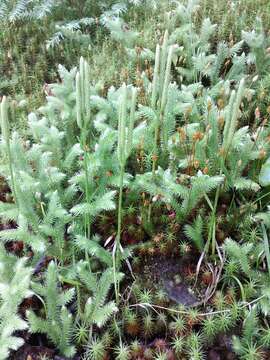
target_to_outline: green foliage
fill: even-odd
[[[130,357],[130,352],[128,346],[124,345],[125,344],[121,344],[116,348],[115,348],[114,352],[116,356],[115,359],[120,360],[128,360]]]
[[[26,258],[17,259],[7,253],[1,245],[0,250],[0,271],[1,275],[0,290],[0,296],[1,300],[0,307],[0,342],[1,350],[0,359],[3,360],[8,359],[11,351],[16,350],[22,346],[24,342],[22,338],[15,335],[15,332],[25,330],[28,328],[28,324],[18,313],[21,302],[25,299],[33,295],[30,289],[30,280],[32,273],[32,269],[26,266]]]
[[[74,243],[75,247],[79,250],[87,253],[91,256],[95,257],[108,266],[112,266],[112,259],[110,254],[99,244],[99,240],[98,236],[94,236],[91,240],[83,236],[79,235],[77,235],[74,241]]]
[[[234,337],[233,342],[233,346],[235,351],[237,355],[239,355],[240,359],[246,360],[253,359],[261,359],[262,355],[262,348],[258,341],[259,339],[259,330],[257,314],[255,309],[253,309],[248,313],[244,322],[243,333],[243,338]]]
[[[204,354],[202,348],[202,341],[201,336],[200,334],[192,333],[187,337],[186,342],[186,344],[188,352],[189,357],[192,359],[196,360],[200,360],[204,359]]]
[[[85,358],[87,360],[103,360],[106,352],[105,347],[105,345],[102,340],[93,338],[89,343],[88,342]]]
[[[270,162],[269,157],[263,165],[261,169],[259,177],[259,181],[262,186],[269,186],[270,184]]]
[[[180,356],[184,349],[184,339],[181,337],[175,336],[177,337],[173,338],[172,343],[172,347],[177,356],[180,357]]]
[[[47,335],[47,336],[55,345],[64,356],[71,357],[75,354],[75,347],[71,343],[73,320],[72,316],[67,307],[67,306],[72,300],[74,296],[74,291],[73,287],[63,292],[59,289],[57,265],[53,262],[51,262],[46,273],[46,277],[44,285],[37,283],[33,283],[32,286],[34,292],[43,298],[44,304],[45,318],[38,317],[33,311],[28,311],[27,316],[30,326],[31,333],[42,333]]]
[[[64,40],[72,40],[81,44],[85,44],[89,43],[89,32],[91,32],[97,23],[101,25],[110,32],[113,39],[126,44],[131,44],[138,34],[129,30],[122,17],[127,12],[129,7],[133,4],[127,0],[122,2],[118,1],[108,0],[97,2],[89,0],[87,1],[83,1],[81,14],[83,13],[85,16],[79,19],[74,19],[56,26],[57,31],[47,42],[47,48],[53,48],[58,46]]]
[[[57,96],[48,98],[48,104],[39,110],[45,115],[41,120],[33,113],[29,115],[29,127],[35,142],[30,148],[24,148],[23,142],[15,132],[12,139],[6,136],[6,146],[10,168],[3,167],[3,172],[9,171],[11,183],[16,195],[16,203],[11,214],[12,220],[17,211],[18,229],[5,230],[1,232],[1,238],[5,241],[23,239],[34,251],[43,252],[45,248],[50,248],[49,252],[63,261],[64,257],[68,255],[69,250],[65,244],[66,227],[70,225],[70,230],[73,234],[73,221],[72,214],[78,218],[76,230],[74,236],[81,235],[79,231],[80,223],[87,216],[91,224],[100,213],[105,210],[113,210],[115,206],[113,201],[115,190],[106,191],[107,183],[116,179],[106,178],[103,184],[91,180],[112,169],[108,160],[103,162],[101,157],[107,158],[108,153],[113,154],[113,148],[116,138],[113,130],[108,128],[99,141],[98,145],[93,153],[85,152],[83,146],[76,142],[76,134],[78,130],[76,126],[76,116],[72,108],[74,104],[74,96],[76,92],[73,81],[75,76],[75,71],[68,72],[61,66],[59,70],[64,83],[51,86]],[[85,200],[77,204],[73,201],[78,192],[85,193]],[[83,153],[87,161],[80,163],[78,158]],[[84,134],[88,138],[90,129],[89,128]],[[49,245],[47,240],[49,235],[52,241]],[[65,100],[66,94],[69,94],[69,100]],[[64,125],[60,120],[65,119]],[[13,181],[16,173],[16,182]],[[58,116],[54,111],[59,111]],[[64,109],[61,104],[65,104]]]
[[[45,17],[52,12],[54,5],[55,7],[54,1],[50,0],[49,1],[37,0],[36,1],[22,0],[13,1],[7,0],[2,0],[0,8],[0,21],[6,23],[10,23],[14,24],[14,23],[30,21],[41,20]]]
[[[231,239],[227,239],[225,245],[225,249],[228,253],[229,256],[233,259],[237,261],[240,268],[244,273],[247,277],[251,275],[250,271],[251,271],[250,261],[248,257],[253,247],[253,245],[249,243],[241,246]]]
[[[206,350],[219,333],[227,333],[245,317],[241,334],[234,338],[234,350],[241,359],[257,359],[270,343],[267,323],[260,318],[269,316],[269,254],[268,233],[270,222],[267,207],[269,200],[268,187],[269,128],[265,119],[269,114],[269,99],[263,95],[268,92],[269,44],[260,19],[256,20],[252,31],[243,27],[242,32],[220,41],[220,23],[214,24],[207,15],[201,21],[199,13],[211,13],[205,1],[100,1],[84,0],[80,4],[21,0],[17,1],[3,1],[0,6],[0,25],[22,37],[21,28],[30,33],[44,29],[41,59],[43,69],[63,56],[68,67],[58,66],[58,82],[45,86],[47,100],[37,111],[29,113],[27,133],[10,132],[10,123],[24,113],[25,101],[17,105],[3,96],[0,114],[2,138],[0,146],[3,157],[0,173],[7,182],[7,194],[1,198],[0,207],[1,224],[0,239],[7,250],[28,257],[36,276],[31,287],[40,302],[36,309],[27,311],[27,321],[23,320],[18,315],[20,302],[29,295],[30,269],[26,268],[24,258],[17,260],[1,248],[0,253],[3,277],[0,312],[4,358],[23,341],[14,335],[14,331],[27,329],[27,322],[32,332],[46,334],[49,345],[54,345],[63,356],[72,357],[77,351],[88,359],[104,359],[112,348],[114,358],[121,360],[138,357],[166,359],[173,349],[178,358],[202,359],[207,357]],[[181,242],[180,251],[193,261],[190,266],[182,265],[188,282],[196,277],[194,292],[200,292],[201,308],[187,310],[174,304],[154,280],[150,291],[144,283],[131,291],[130,280],[141,271],[141,265],[148,269],[148,259],[158,264],[160,257],[168,262],[179,257],[178,238]],[[14,53],[0,50],[0,56],[7,54],[9,72],[18,59],[25,64],[19,48],[14,47]],[[185,239],[194,243],[201,256],[195,273],[192,249]],[[10,280],[10,291],[17,294],[9,309],[5,292]],[[140,340],[150,339],[155,335],[163,337],[147,347],[140,345]],[[78,68],[72,68],[79,49],[86,58],[81,57]],[[129,264],[130,248],[134,248],[137,260]],[[9,33],[3,49],[10,49],[12,37]],[[111,79],[104,74],[115,74],[117,86],[111,86]],[[130,335],[135,333],[139,341],[129,346]],[[14,320],[12,325],[6,325],[5,311]],[[125,291],[120,281],[128,270],[132,276],[126,275]],[[142,25],[150,12],[155,19]],[[96,65],[99,70],[99,82],[93,76]],[[199,272],[206,262],[210,271]],[[111,57],[106,53],[114,50],[116,55]],[[49,79],[57,77],[45,71]],[[29,51],[33,55],[36,49],[34,45]],[[13,279],[19,280],[17,291]],[[236,14],[242,6],[236,4]],[[45,49],[44,39],[50,39]]]
[[[215,189],[220,184],[224,181],[222,176],[214,176],[212,177],[199,173],[195,176],[191,177],[189,186],[187,186],[177,183],[175,178],[169,169],[165,170],[159,168],[155,174],[155,182],[153,183],[151,173],[146,173],[142,175],[137,175],[137,185],[143,190],[151,194],[154,198],[158,198],[160,202],[165,202],[166,204],[170,204],[175,211],[178,219],[183,221],[187,216],[196,206],[205,195]]]
[[[118,310],[114,301],[107,302],[108,293],[115,279],[114,277],[114,273],[111,268],[110,268],[103,272],[100,278],[96,275],[88,271],[87,263],[79,263],[78,268],[78,275],[80,279],[86,287],[89,292],[90,290],[91,295],[88,299],[85,304],[84,312],[82,316],[84,321],[91,326],[95,323],[98,327],[102,327],[114,313],[118,311]],[[116,274],[118,282],[122,279],[122,274]]]
[[[185,225],[185,233],[187,237],[191,240],[200,251],[202,251],[204,246],[203,235],[203,221],[201,216],[199,214],[192,225]]]

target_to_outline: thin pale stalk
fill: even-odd
[[[268,237],[265,226],[264,224],[261,224],[263,236],[264,242],[264,246],[265,254],[267,262],[268,272],[270,276],[270,257],[269,244]]]
[[[91,114],[90,109],[90,83],[89,66],[88,64],[85,60],[84,64],[84,68],[85,76],[84,82],[85,100],[85,108],[86,118],[86,122],[89,123]]]
[[[159,77],[160,59],[160,47],[161,46],[157,45],[156,50],[155,60],[155,64],[153,80],[152,89],[151,106],[154,110],[156,108],[156,104],[158,93],[158,83]]]
[[[160,85],[159,83],[160,90],[160,94],[162,94],[164,82],[166,65],[167,56],[168,42],[169,35],[168,30],[166,30],[164,36],[161,52],[160,69]]]
[[[132,137],[135,119],[135,114],[137,95],[137,89],[135,88],[133,88],[132,93],[132,99],[131,106],[129,123],[128,130],[126,145],[126,149],[125,151],[127,157],[130,153],[132,147],[132,143],[133,139]]]
[[[14,197],[14,202],[17,203],[16,190],[14,173],[13,166],[11,150],[10,145],[9,123],[8,120],[8,102],[6,97],[4,95],[1,105],[1,125],[2,135],[6,145],[6,150],[8,158],[9,169],[10,173],[11,181],[12,192]]]
[[[81,85],[81,77],[79,71],[76,75],[76,108],[77,124],[80,129],[84,128],[83,127],[82,112],[82,102]]]
[[[114,255],[114,262],[113,260],[114,266],[114,274],[116,274],[116,272],[120,267],[120,252],[121,240],[122,220],[122,211],[123,191],[124,171],[124,167],[122,164],[120,171],[120,182],[119,186],[120,188],[119,192],[118,207],[118,218],[117,216],[118,221],[117,228],[116,243],[116,247]],[[120,291],[119,286],[119,281],[115,280],[115,289],[116,301],[118,304],[119,300],[119,295]],[[116,275],[115,278],[116,280]]]

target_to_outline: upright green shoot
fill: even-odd
[[[6,97],[4,96],[1,103],[0,112],[1,127],[2,135],[3,139],[5,143],[6,151],[8,159],[8,162],[11,180],[11,185],[12,191],[14,198],[15,203],[16,201],[16,191],[14,173],[12,162],[12,157],[10,145],[10,133],[9,129],[8,112],[8,101]]]
[[[160,135],[161,129],[163,122],[165,109],[167,104],[168,92],[171,76],[171,68],[173,52],[173,46],[168,46],[168,31],[166,31],[164,37],[163,43],[161,48],[157,45],[156,49],[154,73],[152,86],[151,105],[152,109],[157,112],[157,120],[155,124],[154,131],[154,145],[152,157],[152,175],[154,179],[155,174],[158,158],[158,146],[160,139]],[[150,202],[148,210],[148,221],[150,224],[152,207],[151,202]],[[165,141],[162,142],[165,144]]]
[[[130,112],[128,117],[128,90],[126,85],[124,84],[122,88],[122,96],[120,104],[118,122],[118,139],[117,154],[120,167],[119,197],[118,201],[117,232],[115,246],[113,254],[114,275],[119,270],[121,259],[121,241],[122,219],[122,210],[123,194],[124,178],[125,168],[127,160],[130,155],[132,147],[133,130],[134,126],[135,116],[136,103],[137,99],[137,88],[132,88]],[[119,301],[119,282],[115,278],[115,290],[116,300]]]
[[[76,104],[77,124],[80,130],[80,139],[81,145],[83,152],[83,161],[85,176],[85,192],[86,200],[89,205],[90,201],[90,195],[89,191],[90,187],[89,181],[88,164],[89,159],[88,150],[89,147],[87,143],[88,137],[90,130],[90,119],[91,115],[90,102],[90,80],[89,73],[90,71],[88,63],[81,56],[79,70],[76,75]],[[85,215],[85,236],[90,237],[91,233],[90,226],[91,228],[90,220],[89,216]],[[88,255],[86,252],[86,257],[88,260]]]

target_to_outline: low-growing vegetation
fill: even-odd
[[[0,190],[0,359],[55,360],[73,359],[96,360],[175,360],[228,359],[253,360],[270,358],[270,258],[269,241],[270,215],[270,127],[269,68],[270,62],[269,19],[268,1],[215,2],[211,0],[162,1],[148,0],[104,1],[17,1],[3,0],[0,6],[1,45],[0,49],[2,94],[0,110],[1,135]]]

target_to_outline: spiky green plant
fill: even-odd
[[[10,178],[12,189],[14,196],[15,202],[16,200],[16,191],[14,175],[13,163],[10,145],[10,127],[8,117],[8,101],[6,97],[3,97],[2,102],[1,100],[0,115],[0,120],[1,128],[3,139],[5,143],[6,151],[8,159]]]
[[[90,340],[92,336],[93,324],[97,325],[98,327],[102,327],[109,319],[112,315],[118,311],[118,309],[114,301],[107,302],[108,293],[114,281],[114,274],[111,268],[104,271],[100,278],[96,274],[89,272],[89,267],[88,269],[87,263],[80,262],[77,267],[78,275],[80,279],[87,289],[91,294],[85,304],[83,312],[81,316],[84,322],[87,323],[90,329]],[[120,281],[124,274],[117,273],[117,281]]]
[[[27,322],[19,315],[19,307],[23,300],[33,295],[32,291],[30,289],[30,280],[32,273],[32,269],[26,266],[27,259],[25,258],[17,259],[13,256],[7,253],[1,245],[0,250],[0,271],[1,275],[0,290],[1,305],[0,306],[0,342],[1,350],[0,359],[3,360],[8,359],[12,350],[16,350],[22,346],[24,342],[23,338],[15,335],[16,330],[17,331],[27,330],[28,326]]]
[[[184,349],[185,342],[183,337],[179,336],[175,336],[172,340],[171,344],[174,351],[177,357],[178,355],[179,359],[182,353],[183,353]]]
[[[72,301],[74,294],[74,288],[71,288],[65,291],[60,291],[58,281],[58,272],[57,265],[53,262],[51,262],[46,273],[46,277],[45,284],[33,283],[32,287],[35,293],[43,298],[45,317],[43,318],[38,316],[32,311],[27,311],[27,318],[30,325],[30,329],[32,333],[41,333],[46,334],[64,356],[70,357],[74,355],[76,351],[74,346],[71,344],[71,340],[73,327],[73,320],[72,315],[67,308],[67,305]]]
[[[115,357],[116,355],[115,359],[120,360],[126,360],[130,359],[130,350],[128,346],[124,344],[120,343],[120,345],[114,349]]]
[[[186,330],[186,326],[185,319],[180,315],[174,317],[172,322],[170,322],[169,327],[173,335],[177,336],[180,335],[184,334],[185,330]]]
[[[114,265],[114,273],[119,270],[120,263],[122,250],[121,249],[121,241],[122,219],[122,215],[124,178],[125,168],[127,160],[130,155],[132,149],[133,141],[133,131],[135,119],[135,115],[137,96],[137,92],[136,88],[131,88],[131,97],[130,112],[128,115],[128,90],[126,86],[127,85],[123,85],[122,92],[122,96],[119,109],[118,110],[118,133],[117,154],[120,167],[119,197],[118,204],[117,230],[115,246],[113,255]],[[115,293],[117,301],[119,301],[119,283],[115,280]]]
[[[187,237],[191,240],[200,251],[202,251],[204,247],[203,232],[203,221],[201,216],[199,214],[198,217],[197,217],[192,225],[185,225],[185,233]]]
[[[254,307],[247,315],[244,322],[243,333],[242,338],[234,336],[233,341],[233,346],[234,350],[239,357],[244,360],[261,359],[263,355],[262,346],[259,341],[259,325],[258,321],[257,312]]]
[[[106,347],[102,340],[97,338],[93,338],[87,345],[86,353],[85,356],[85,360],[103,360],[106,352]]]

